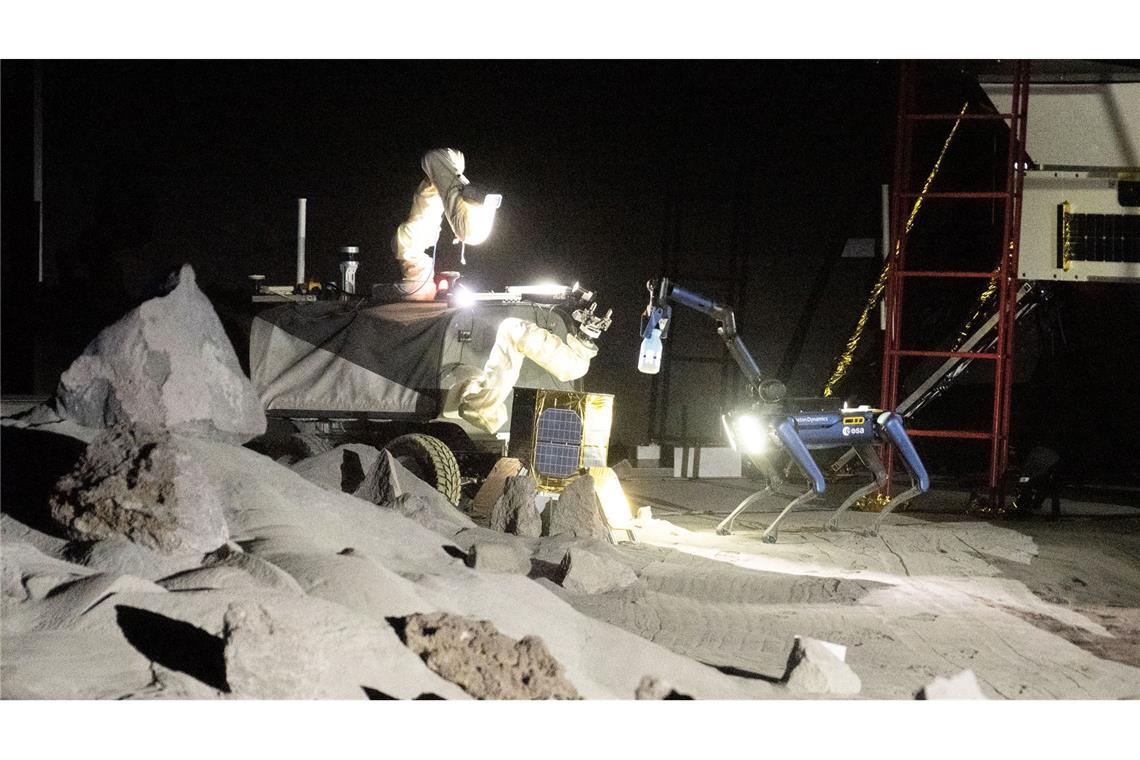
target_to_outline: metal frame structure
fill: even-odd
[[[990,457],[987,482],[991,500],[999,506],[1003,502],[1002,481],[1007,466],[1013,372],[1014,324],[1017,312],[1018,258],[1022,189],[1027,157],[1025,150],[1030,62],[1014,62],[1012,105],[1007,113],[916,113],[916,63],[902,63],[896,133],[896,148],[891,209],[891,266],[885,292],[886,324],[883,348],[883,371],[881,381],[881,407],[890,410],[896,409],[900,387],[900,360],[905,357],[932,357],[994,361],[994,381],[990,430],[967,430],[910,429],[910,436],[990,441]],[[989,279],[994,272],[948,271],[916,271],[907,269],[906,220],[917,195],[912,185],[911,166],[915,140],[915,124],[932,120],[952,122],[957,119],[1008,121],[1009,125],[1008,148],[1005,161],[1005,191],[926,192],[923,198],[934,202],[984,200],[1004,203],[1002,246],[997,258],[997,334],[993,351],[935,351],[906,348],[901,345],[905,284],[909,278]],[[888,476],[893,475],[894,457],[888,447],[886,462]]]

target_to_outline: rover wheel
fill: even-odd
[[[458,463],[453,453],[442,440],[426,434],[414,433],[400,436],[387,443],[384,448],[390,452],[400,463],[423,481],[433,486],[453,504],[458,504],[461,493],[461,478]]]

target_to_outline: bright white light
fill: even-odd
[[[632,526],[633,510],[620,484],[618,477],[610,467],[591,467],[589,470],[594,479],[594,487],[609,526],[618,529],[627,529]]]
[[[467,308],[471,306],[477,301],[474,293],[461,285],[457,285],[453,293],[454,304],[460,308]]]
[[[738,416],[734,419],[735,437],[742,453],[750,455],[761,454],[767,449],[768,440],[766,427],[756,415],[747,414]]]
[[[478,245],[487,240],[491,233],[494,223],[497,206],[469,204],[465,206],[466,212],[466,231],[462,241],[468,245]]]
[[[730,419],[728,415],[722,415],[722,423],[727,441],[732,449],[739,452],[737,442],[730,423]]]
[[[529,285],[508,286],[506,289],[508,293],[523,295],[556,296],[562,297],[568,294],[570,289],[566,286],[550,282],[543,282]]]

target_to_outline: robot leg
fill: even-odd
[[[850,449],[871,471],[873,475],[873,481],[850,494],[846,499],[827,521],[826,526],[827,530],[837,530],[839,516],[861,498],[885,486],[888,479],[886,471],[873,446],[866,444],[860,444]]]
[[[877,535],[880,527],[888,515],[899,506],[908,502],[917,496],[929,490],[930,483],[928,474],[911,441],[905,430],[901,416],[890,412],[885,412],[879,416],[876,422],[889,441],[898,451],[911,480],[910,488],[891,499],[867,532],[870,535]]]

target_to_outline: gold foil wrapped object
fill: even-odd
[[[877,305],[885,287],[893,262],[900,254],[901,240],[896,240],[894,253],[885,261],[878,279],[873,287],[861,314],[840,358],[822,393],[823,397],[832,397],[836,385],[847,373],[864,332],[870,314]],[[944,158],[954,138],[969,105],[968,100],[962,107],[920,192],[913,205],[907,220],[903,237],[910,233],[923,202],[940,169]]]

